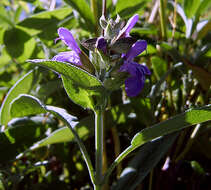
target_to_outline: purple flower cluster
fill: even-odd
[[[151,74],[149,69],[145,66],[137,63],[132,60],[144,51],[147,47],[147,42],[144,40],[139,40],[130,45],[126,53],[121,53],[120,56],[123,63],[120,67],[118,72],[125,72],[129,74],[129,77],[125,81],[125,88],[127,95],[131,97],[136,96],[140,93],[144,86],[145,80],[145,76]],[[52,58],[54,59],[52,60],[59,61],[69,62],[78,66],[82,66],[84,64],[80,57],[81,51],[70,31],[64,28],[58,28],[59,39],[63,41],[72,51],[62,52]],[[138,20],[138,15],[135,15],[131,18],[130,18],[126,25],[120,29],[117,35],[112,39],[110,39],[111,44],[120,41],[126,40],[131,38],[129,34],[131,29],[132,29]],[[108,56],[108,49],[109,45],[106,38],[102,37],[97,38],[94,46]],[[111,46],[112,49],[112,45]]]

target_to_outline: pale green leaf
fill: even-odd
[[[2,125],[7,125],[7,123],[11,120],[10,111],[10,104],[13,100],[15,98],[20,94],[27,93],[29,93],[37,79],[38,79],[38,75],[37,70],[32,70],[34,71],[31,71],[25,75],[19,80],[16,83],[10,90],[4,100],[1,107],[0,114],[0,121]]]

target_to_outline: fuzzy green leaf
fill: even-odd
[[[49,60],[43,60],[37,59],[35,60],[30,60],[31,63],[35,63],[44,66],[53,70],[61,74],[64,86],[67,93],[70,98],[76,103],[80,105],[85,108],[89,108],[94,109],[94,108],[97,104],[98,100],[95,100],[102,94],[102,90],[104,89],[101,82],[94,76],[83,70],[69,63],[53,61]]]

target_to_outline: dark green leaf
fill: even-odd
[[[47,119],[46,117],[33,117],[31,118],[24,118],[13,120],[10,123],[8,127],[4,132],[0,132],[0,154],[1,154],[0,158],[0,162],[7,162],[12,159],[15,159],[15,155],[16,156],[23,151],[28,147],[32,146],[33,144],[34,143],[40,140],[44,137],[45,131],[45,124],[49,124],[47,125],[50,126],[55,125],[55,120],[53,123],[51,119]]]
[[[200,16],[205,13],[206,10],[210,8],[211,4],[211,1],[209,0],[203,0],[200,2],[200,6],[199,4],[196,14],[197,17]]]
[[[133,34],[146,35],[157,35],[158,31],[159,30],[155,27],[153,26],[149,28],[146,28],[142,27],[140,28],[136,27],[138,28],[134,28],[131,30],[131,34],[135,33]]]
[[[137,40],[131,37],[124,37],[126,38],[121,38],[116,41],[115,42],[112,46],[111,44],[111,50],[113,50],[117,52],[118,53],[124,53],[128,52],[128,51],[131,47],[136,41]]]

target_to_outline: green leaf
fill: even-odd
[[[126,18],[128,18],[132,16],[137,13],[140,13],[141,14],[144,9],[147,2],[152,1],[150,0],[146,0],[132,1],[118,0],[116,6],[116,13],[114,14],[118,13],[121,17]]]
[[[11,27],[12,26],[13,28],[14,24],[11,19],[11,18],[8,13],[8,10],[5,9],[4,6],[0,5],[0,26],[2,26],[6,28],[10,26]]]
[[[177,136],[177,132],[176,134],[171,134],[167,136],[163,137],[152,142],[149,142],[140,148],[135,157],[131,160],[126,168],[122,172],[120,177],[117,182],[113,187],[112,189],[119,190],[125,189],[130,190],[136,189],[136,188],[143,180],[147,175],[156,165],[168,150],[169,148],[173,143]]]
[[[74,81],[70,80],[68,77],[62,76],[62,79],[64,87],[68,95],[71,100],[85,108],[92,108],[93,110],[93,103],[94,103],[92,98],[90,94],[89,95],[89,91],[83,88],[80,88],[75,85],[74,86]]]
[[[46,38],[52,40],[53,34],[56,33],[59,23],[72,13],[72,10],[69,8],[62,8],[51,11],[46,11],[36,14],[32,15],[32,16],[25,19],[17,24],[17,27],[21,29],[32,36],[32,35],[36,35],[42,33],[44,33]]]
[[[10,90],[7,95],[2,104],[0,114],[0,121],[2,125],[7,125],[7,123],[11,120],[10,111],[10,104],[13,100],[15,98],[20,94],[25,93],[29,93],[35,83],[38,78],[39,74],[37,71],[38,70],[33,70],[31,71],[25,75],[19,80],[16,83]]]
[[[153,70],[157,79],[160,80],[160,79],[167,71],[167,62],[161,58],[157,56],[153,56],[152,58],[151,56],[151,59]]]
[[[23,10],[22,6],[19,5],[17,9],[15,10],[14,19],[15,23],[19,22],[20,17]]]
[[[46,111],[44,107],[40,101],[36,98],[32,96],[24,94],[21,94],[11,102],[10,111],[11,117],[22,117],[26,116],[39,114],[44,113],[46,113]]]
[[[36,42],[34,38],[31,38],[31,36],[22,30],[17,28],[11,28],[13,29],[6,30],[4,34],[4,43],[6,47],[6,49],[8,53],[12,58],[16,58],[19,62],[23,62],[31,56],[35,48]]]
[[[131,142],[131,145],[127,148],[119,155],[108,169],[106,173],[105,172],[104,180],[105,182],[108,178],[108,177],[114,169],[126,156],[139,147],[144,144],[162,136],[170,134],[178,131],[182,129],[193,125],[211,120],[211,104],[200,108],[191,109],[170,119],[163,122],[157,124],[151,127],[146,128],[141,131],[134,136]]]
[[[34,114],[38,114],[43,113],[50,112],[55,115],[58,116],[57,112],[59,112],[62,117],[62,118],[59,116],[60,119],[64,120],[65,117],[65,122],[67,122],[67,120],[76,131],[80,138],[84,138],[91,134],[93,134],[94,119],[89,117],[83,119],[78,123],[75,117],[68,114],[64,109],[58,108],[51,106],[46,106],[40,102],[38,98],[29,95],[23,94],[22,94],[14,100],[11,104],[10,112],[11,112],[12,117],[21,117],[28,116]],[[68,127],[64,127],[54,131],[54,132],[47,137],[36,143],[30,150],[51,144],[58,143],[68,142],[74,140],[74,135],[70,130]]]
[[[192,18],[195,14],[197,10],[200,5],[200,0],[184,0],[184,10],[186,14],[186,15],[188,18]]]
[[[143,129],[142,131],[136,134],[133,138],[130,144],[134,147],[138,147],[142,145],[147,142],[159,137],[165,135],[175,132],[187,127],[200,123],[211,120],[211,105],[209,105],[199,108],[191,109],[181,114],[177,115],[176,116],[165,121],[157,124],[151,127]]]
[[[44,139],[38,142],[30,148],[32,149],[30,150],[35,149],[52,144],[59,143],[61,143],[75,141],[75,138],[73,134],[68,127],[63,127],[61,128],[56,130],[47,137]],[[90,129],[88,127],[84,126],[78,126],[80,127],[75,126],[75,129],[79,137],[82,139],[90,134]]]
[[[95,28],[95,23],[94,16],[89,5],[87,4],[86,0],[76,0],[78,1],[72,0],[63,0],[68,4],[72,7],[72,8],[76,10],[84,20],[84,23],[82,23],[88,27],[91,32],[95,32],[96,26]]]
[[[61,128],[56,130],[47,137],[34,145],[31,149],[39,148],[43,146],[46,146],[51,144],[60,143],[71,141],[75,138],[74,137],[72,133],[71,132],[68,127],[63,127]]]
[[[35,63],[49,68],[52,69],[62,75],[62,78],[65,89],[69,97],[76,103],[80,105],[85,108],[89,108],[94,109],[96,101],[95,100],[95,96],[99,97],[102,93],[103,88],[102,84],[96,77],[81,69],[71,64],[63,62],[60,62],[48,60],[30,60],[31,63]]]
[[[147,27],[149,28],[145,27],[140,28],[138,27],[134,28],[131,30],[131,34],[147,35],[157,35],[158,31],[158,29],[156,27],[152,26],[151,27]]]
[[[205,13],[206,10],[210,8],[211,4],[211,1],[209,0],[203,0],[200,2],[200,6],[199,4],[196,14],[197,17],[201,16],[204,12]]]

